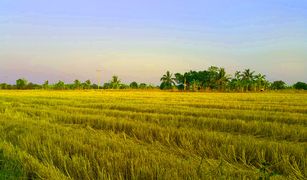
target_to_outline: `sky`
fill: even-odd
[[[134,81],[157,84],[161,76],[169,69],[172,73],[193,70],[203,70],[213,65],[226,68],[227,72],[231,74],[238,70],[250,69],[266,75],[269,80],[283,80],[289,84],[299,81],[307,81],[307,1],[303,0],[176,0],[115,0],[111,1],[99,0],[0,0],[0,82],[14,83],[17,78],[24,78],[36,83],[41,83],[47,79],[53,82],[60,80],[70,82],[75,79],[96,81],[98,74],[96,70],[101,70],[102,81],[107,82],[114,75],[118,75],[123,82],[129,82]]]

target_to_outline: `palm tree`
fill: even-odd
[[[254,75],[252,75],[256,72],[254,71],[250,71],[250,69],[245,69],[242,74],[242,79],[244,84],[245,90],[250,90],[253,85],[254,81]]]
[[[228,74],[227,76],[225,69],[224,68],[220,68],[219,70],[216,78],[216,82],[218,85],[219,90],[223,90],[225,87],[230,78]]]
[[[257,86],[257,90],[258,90],[262,89],[265,84],[266,79],[265,78],[266,76],[259,73],[259,75],[258,73],[255,77],[255,81]]]
[[[210,89],[216,89],[218,87],[217,80],[218,78],[217,77],[219,72],[219,68],[215,66],[212,66],[208,68],[208,77],[207,84]]]
[[[162,82],[161,87],[163,89],[171,89],[174,84],[175,86],[175,78],[173,78],[173,74],[168,71],[167,71],[165,75],[164,74],[160,80]]]
[[[74,88],[76,89],[80,89],[81,85],[81,82],[80,81],[76,79],[74,82]]]
[[[110,82],[111,88],[116,89],[118,89],[120,86],[121,81],[120,80],[118,77],[119,76],[114,75],[113,77],[112,75],[112,80]]]
[[[252,75],[256,72],[254,71],[251,72],[250,69],[245,69],[243,72],[243,79],[251,80],[255,77]]]
[[[174,77],[173,79],[173,74],[171,74],[168,70],[165,75],[163,75],[161,79],[160,80],[160,81],[171,84],[175,84],[174,80],[176,79]]]
[[[175,76],[175,81],[180,89],[180,87],[184,90],[185,90],[185,86],[186,84],[184,75],[181,74],[181,73],[177,73],[173,76]]]
[[[90,80],[86,80],[83,84],[84,88],[86,89],[90,89],[91,87],[91,81]]]
[[[242,81],[242,73],[240,71],[236,71],[234,77],[234,85],[236,90],[240,90],[243,91],[243,87],[241,86],[243,86]]]
[[[236,71],[235,74],[235,78],[238,80],[240,80],[242,76],[241,72],[240,71]]]

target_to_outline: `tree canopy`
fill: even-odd
[[[250,69],[245,69],[242,71],[237,71],[232,75],[228,74],[225,69],[221,67],[212,66],[207,69],[198,71],[191,70],[187,72],[180,73],[178,72],[173,74],[168,70],[160,79],[161,84],[158,86],[134,81],[129,84],[123,84],[118,76],[114,75],[109,82],[103,84],[102,89],[150,89],[159,88],[163,90],[168,90],[177,89],[183,91],[210,91],[233,92],[262,91],[271,89],[272,90],[280,90],[288,88],[291,88],[299,90],[307,90],[307,84],[304,82],[296,82],[293,86],[289,86],[282,80],[275,81],[271,83],[266,79],[266,75],[256,72]],[[26,80],[24,77],[17,80],[15,85],[4,83],[0,83],[0,89],[18,89],[22,90],[31,89],[46,89],[44,90],[52,89],[56,90],[75,89],[81,90],[82,89],[98,89],[98,85],[93,83],[89,80],[82,82],[78,79],[74,80],[72,84],[67,84],[60,80],[54,84],[50,84],[47,79],[43,84],[35,84]]]
[[[302,90],[307,90],[307,83],[302,82],[298,82],[293,85],[293,86],[295,89]]]

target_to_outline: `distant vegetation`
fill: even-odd
[[[105,83],[101,86],[96,85],[98,84],[94,84],[89,80],[84,81],[86,82],[80,82],[82,81],[76,79],[73,83],[65,84],[64,81],[60,80],[54,84],[50,84],[48,80],[46,81],[42,84],[36,84],[29,82],[25,79],[24,78],[16,80],[16,84],[11,85],[13,84],[1,83],[0,85],[0,89],[13,90],[28,90],[35,89],[56,90],[76,90],[97,89],[152,89],[159,88],[153,85],[149,85],[145,83],[141,83],[133,82],[129,85],[122,83],[118,77],[119,76],[113,76],[109,83]]]
[[[177,89],[183,91],[205,91],[238,92],[256,91],[273,90],[290,89],[307,90],[307,84],[303,82],[298,82],[291,86],[288,86],[285,82],[281,80],[270,82],[267,80],[265,75],[246,69],[243,71],[238,71],[232,76],[226,73],[225,69],[213,66],[210,66],[207,70],[199,71],[192,71],[181,73],[177,73],[173,74],[168,71],[160,79],[161,83],[160,86],[150,85],[143,83],[138,83],[134,81],[129,84],[122,83],[118,76],[113,76],[111,80],[107,83],[105,83],[101,86],[94,84],[89,80],[82,82],[76,79],[73,83],[67,84],[60,80],[54,84],[50,84],[48,80],[41,84],[36,84],[29,82],[24,78],[16,80],[16,84],[13,85],[4,83],[0,84],[0,89],[18,89],[22,90],[29,89],[43,89],[66,90],[71,90],[75,89],[79,90],[84,89],[153,89],[172,90]]]
[[[226,73],[225,69],[213,66],[210,66],[207,70],[201,71],[191,71],[183,73],[175,73],[174,75],[168,71],[166,73],[161,79],[160,89],[171,89],[176,88],[180,90],[195,91],[209,90],[222,91],[234,91],[238,92],[257,91],[263,91],[269,89],[273,90],[288,89],[286,88],[302,89],[307,90],[307,84],[303,82],[298,82],[292,86],[289,86],[284,82],[282,80],[271,82],[267,80],[265,75],[258,73],[249,69],[245,69],[244,71],[236,71],[234,75],[232,76]]]

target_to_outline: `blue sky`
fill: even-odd
[[[14,82],[16,78],[24,77],[34,82],[40,83],[47,79],[53,82],[62,79],[68,82],[77,78],[83,80],[90,79],[95,81],[96,69],[101,69],[103,73],[103,82],[108,81],[113,74],[119,75],[124,82],[136,81],[157,84],[161,75],[167,70],[174,72],[182,72],[192,69],[201,70],[213,65],[225,67],[229,73],[247,68],[266,74],[269,80],[284,80],[290,84],[297,81],[307,81],[307,1],[301,0],[209,0],[147,0],[117,0],[112,1],[94,0],[68,0],[64,1],[56,0],[51,1],[43,0],[0,0],[0,82]]]

